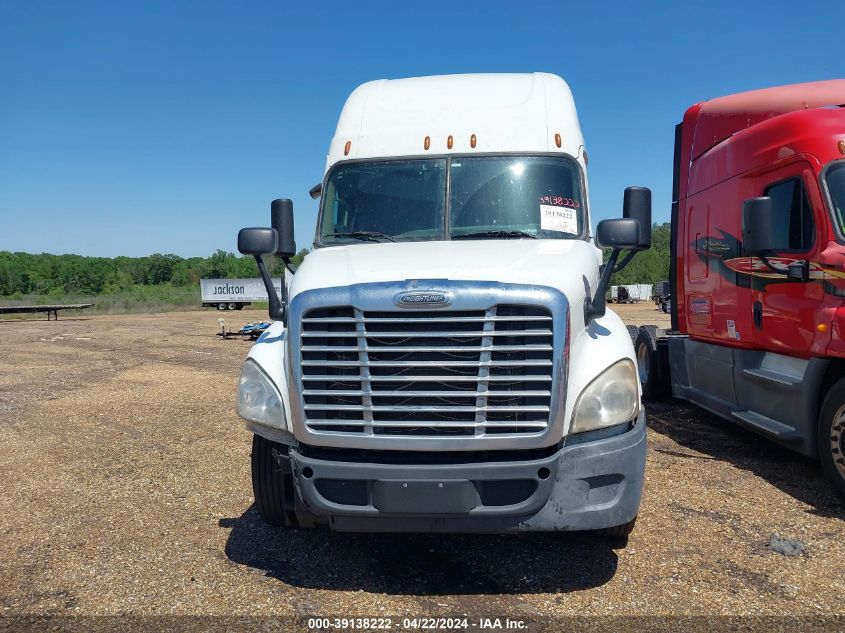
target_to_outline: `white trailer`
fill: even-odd
[[[650,301],[652,296],[652,284],[629,284],[625,286],[632,302],[646,301]]]
[[[600,222],[593,233],[590,226],[585,145],[569,86],[557,75],[540,74],[460,75],[377,81],[361,85],[347,99],[331,142],[322,181],[310,193],[321,201],[313,249],[298,268],[285,295],[270,298],[271,325],[243,364],[236,407],[253,436],[252,475],[257,510],[262,519],[275,526],[326,526],[340,531],[495,532],[594,530],[622,538],[632,530],[643,487],[646,427],[633,345],[626,324],[604,304],[610,276],[622,266],[621,252],[650,246],[651,198],[647,188],[625,189],[622,218]],[[272,228],[241,229],[238,250],[255,256],[263,273],[263,255],[293,255],[293,211],[287,199],[271,206]],[[603,269],[601,246],[613,251]]]
[[[262,278],[243,278],[241,279],[201,279],[200,284],[202,307],[214,307],[219,310],[239,310],[253,302],[259,301],[268,302],[268,295]],[[276,292],[281,294],[281,278],[275,278],[273,282]]]
[[[611,302],[624,303],[632,303],[642,301],[650,300],[652,293],[652,284],[623,284],[625,285],[612,286],[609,294]],[[620,289],[624,289],[621,293],[620,294]]]

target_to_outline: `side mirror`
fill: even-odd
[[[589,289],[584,303],[584,314],[585,324],[589,324],[592,319],[603,316],[606,310],[606,296],[612,275],[626,266],[638,251],[650,248],[651,242],[651,191],[647,187],[626,187],[623,199],[623,218],[600,221],[597,226],[596,241],[598,246],[612,249],[610,257],[604,267],[593,295],[590,298]],[[618,260],[622,249],[629,251],[620,263]]]
[[[744,255],[760,255],[776,249],[775,233],[775,220],[772,200],[769,196],[746,199],[743,204],[742,215],[742,234],[743,242],[742,249]]]
[[[638,238],[634,246],[629,247],[638,250],[644,250],[650,248],[651,243],[652,213],[651,190],[645,187],[632,186],[625,189],[623,199],[623,218],[637,220],[639,223],[639,231]]]
[[[639,221],[635,219],[625,218],[611,219],[601,221],[597,226],[596,235],[596,241],[600,247],[618,249],[635,249],[639,247],[641,234],[641,227]]]
[[[244,228],[239,231],[237,243],[239,252],[246,255],[258,256],[269,255],[276,252],[278,243],[278,237],[276,229],[272,228]]]
[[[278,245],[278,235],[275,228],[244,228],[238,232],[238,250],[244,255],[252,255],[255,259],[268,296],[268,302],[269,314],[272,319],[281,321],[287,324],[285,307],[282,303],[277,293],[262,256],[276,254]]]
[[[294,236],[294,229],[293,206],[291,199],[277,199],[272,201],[271,206],[271,225],[276,232],[278,237],[278,241],[277,246],[274,252],[282,258],[289,258],[296,255],[296,246]]]

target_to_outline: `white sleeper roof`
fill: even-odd
[[[348,98],[341,113],[327,159],[327,169],[338,160],[457,153],[560,152],[582,159],[583,139],[571,91],[562,78],[548,73],[528,74],[473,74],[436,76],[391,80],[379,80],[361,84]],[[452,136],[452,148],[448,147],[448,136]],[[556,146],[556,135],[560,136],[560,147]],[[475,148],[470,144],[475,134]]]

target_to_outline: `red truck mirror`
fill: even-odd
[[[775,227],[775,221],[773,205],[771,197],[758,197],[744,200],[742,214],[742,250],[745,255],[760,255],[772,251],[777,247],[774,233]]]

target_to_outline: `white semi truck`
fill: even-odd
[[[625,190],[622,218],[600,222],[593,237],[587,193],[587,156],[570,88],[561,78],[546,73],[441,76],[369,82],[356,89],[346,101],[329,149],[324,179],[311,192],[321,202],[313,247],[280,297],[273,289],[261,256],[275,253],[287,261],[295,252],[291,201],[273,201],[271,228],[246,228],[238,234],[239,251],[256,257],[270,296],[271,328],[257,340],[241,370],[236,409],[253,435],[252,476],[257,511],[270,525],[326,526],[342,531],[493,532],[596,530],[613,537],[627,537],[637,516],[643,483],[646,427],[634,352],[627,328],[604,303],[610,275],[650,244],[651,200],[649,189],[635,187]],[[605,266],[599,245],[614,249]]]

